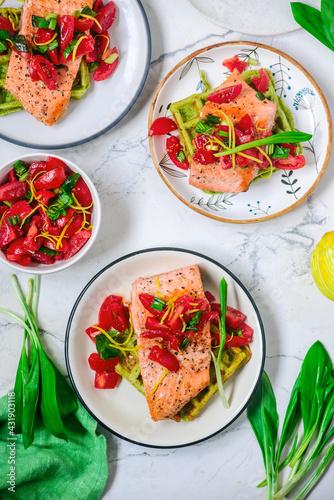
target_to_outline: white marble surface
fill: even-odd
[[[311,253],[316,243],[326,231],[334,230],[333,165],[331,160],[323,179],[308,200],[287,215],[256,225],[230,225],[217,222],[193,212],[176,199],[159,178],[150,156],[147,137],[148,110],[156,88],[168,71],[180,60],[194,50],[222,41],[247,40],[268,44],[288,53],[303,65],[319,83],[331,109],[334,109],[334,55],[302,30],[273,37],[252,37],[224,30],[204,19],[191,8],[186,0],[143,0],[150,25],[153,43],[151,68],[145,87],[133,109],[118,126],[101,138],[83,146],[58,152],[79,164],[90,175],[100,193],[104,215],[99,240],[83,261],[61,273],[43,277],[39,317],[47,350],[64,372],[64,337],[68,317],[76,298],[89,279],[106,264],[123,255],[139,249],[160,246],[184,247],[204,253],[227,266],[247,287],[257,304],[265,326],[267,346],[266,370],[272,381],[282,415],[302,359],[313,342],[318,339],[322,341],[334,360],[333,314],[334,304],[322,296],[313,282],[309,267]],[[192,447],[170,450],[148,449],[126,442],[102,430],[107,437],[110,474],[103,499],[141,499],[180,500],[186,497],[232,500],[265,499],[265,491],[254,487],[263,477],[262,457],[246,415],[244,413],[228,430],[207,441]],[[13,386],[21,345],[22,331],[16,324],[1,315],[0,396]],[[12,270],[2,265],[0,269],[0,305],[18,311],[9,279]],[[331,500],[334,483],[332,465],[309,498]],[[23,148],[0,141],[1,164],[28,151]],[[22,272],[19,278],[24,284],[29,277]]]

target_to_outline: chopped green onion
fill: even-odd
[[[49,20],[56,19],[57,21],[58,15],[54,13],[47,13],[45,16],[46,21],[51,21]]]
[[[258,60],[254,59],[256,58],[249,57],[248,60],[248,64],[255,66],[258,65]]]
[[[182,350],[185,350],[188,346],[190,342],[190,339],[187,337],[185,337],[182,342],[180,346],[181,351]]]
[[[265,100],[266,99],[265,95],[261,92],[259,91],[256,95],[257,98],[261,101]]]
[[[81,14],[82,13],[78,10],[77,10],[73,12],[72,15],[73,17],[78,18]]]
[[[32,16],[32,26],[38,28],[42,28],[47,29],[49,26],[49,22],[45,19],[39,16],[33,15]]]
[[[13,206],[12,205],[12,203],[8,201],[3,201],[3,204],[9,207]]]
[[[57,40],[56,39],[54,40],[48,45],[48,49],[51,51],[52,51],[56,48],[59,46],[57,45],[59,45]]]
[[[33,47],[34,53],[39,53],[43,54],[47,52],[48,48],[48,46],[46,45],[43,45],[41,46],[36,47],[36,46]]]
[[[115,52],[116,53],[112,53],[107,59],[106,58],[104,62],[108,64],[113,64],[115,60],[119,57],[119,54]],[[102,55],[101,56],[102,58]]]
[[[274,152],[272,155],[272,158],[276,158],[285,159],[287,158],[290,152],[290,150],[289,148],[281,147],[278,145],[276,145]]]
[[[57,19],[54,18],[50,20],[49,25],[49,29],[51,30],[55,30],[57,26]]]
[[[29,176],[29,172],[27,167],[25,163],[21,160],[18,160],[13,166],[14,169],[16,174],[19,176],[19,181],[21,182],[25,181],[28,177]]]
[[[155,296],[154,300],[151,305],[151,308],[161,311],[166,307],[166,303],[162,300],[156,297]]]
[[[178,160],[182,163],[184,162],[186,158],[185,155],[184,151],[180,150],[176,156]]]
[[[93,62],[89,64],[89,71],[92,72],[99,67],[99,63],[97,62]]]
[[[94,17],[98,16],[97,15],[97,13],[95,12],[87,6],[80,12],[83,14],[88,15]]]
[[[77,173],[75,174],[69,175],[61,186],[61,189],[66,192],[68,193],[69,192],[73,189],[76,183],[81,176],[81,175]]]
[[[17,52],[22,52],[27,53],[31,52],[31,50],[28,46],[26,42],[25,37],[22,35],[15,35],[9,39],[14,48]]]
[[[41,252],[50,256],[55,256],[59,255],[59,252],[48,248],[44,246],[41,246],[39,250]]]
[[[207,115],[206,114],[206,119],[208,123],[213,124],[211,123],[215,123],[217,124],[221,122],[220,118],[211,114]]]
[[[30,199],[32,195],[31,191],[27,190],[26,195],[23,197],[27,200],[31,200]]]
[[[201,133],[205,132],[210,128],[206,121],[203,119],[201,119],[198,123],[195,130],[196,132]]]
[[[21,221],[19,215],[13,215],[15,216],[11,216],[7,217],[8,224],[11,226],[14,226],[20,224]]]
[[[204,311],[197,311],[191,319],[191,320],[187,322],[187,325],[186,330],[196,330],[198,329],[193,327],[199,323],[202,313],[203,314]]]
[[[67,59],[68,56],[76,46],[77,42],[77,40],[72,40],[66,48],[63,53],[64,59]]]
[[[219,130],[217,134],[218,136],[223,137],[227,137],[229,136],[228,132],[221,130]]]
[[[69,207],[73,204],[73,200],[72,196],[68,193],[67,192],[63,192],[62,194],[57,197],[55,201],[47,210],[47,216],[52,220],[57,220],[59,217],[62,210],[64,210]]]

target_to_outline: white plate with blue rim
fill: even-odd
[[[265,356],[265,340],[264,331],[260,315],[252,298],[241,282],[227,269],[219,263],[206,256],[189,250],[173,248],[154,248],[139,251],[122,257],[111,263],[94,276],[80,294],[74,305],[68,322],[65,339],[65,356],[67,367],[72,384],[81,402],[94,418],[108,430],[119,437],[139,445],[162,448],[173,448],[191,445],[207,439],[228,427],[244,412],[258,385],[263,371]],[[224,385],[231,407],[225,410],[217,392],[209,401],[192,422],[168,420],[157,422],[151,420],[145,397],[123,378],[115,389],[103,390],[94,388],[94,372],[89,368],[88,359],[92,352],[96,352],[94,344],[85,332],[86,328],[96,323],[99,308],[106,296],[113,294],[122,295],[125,301],[129,301],[132,283],[140,276],[147,277],[198,263],[203,279],[204,289],[210,291],[218,299],[220,279],[224,276],[228,284],[228,304],[242,311],[247,317],[246,321],[254,330],[253,341],[250,345],[252,356],[248,363],[241,367]]]
[[[272,174],[270,178],[261,179],[251,183],[248,191],[236,194],[226,193],[208,194],[188,184],[189,173],[172,164],[166,152],[166,136],[154,136],[149,138],[152,158],[160,176],[175,196],[189,207],[201,214],[220,221],[234,223],[253,223],[275,218],[295,208],[307,198],[315,188],[324,174],[330,156],[332,144],[332,124],[329,109],[321,89],[311,75],[296,61],[286,54],[269,46],[247,42],[236,41],[218,44],[203,48],[191,54],[177,64],[162,81],[153,99],[149,117],[149,128],[157,117],[170,115],[169,105],[204,90],[201,71],[205,73],[206,79],[213,88],[221,84],[230,73],[222,65],[223,60],[238,55],[241,60],[255,60],[259,63],[255,66],[250,65],[248,69],[268,68],[272,72],[275,82],[276,93],[282,98],[292,113],[296,129],[311,134],[313,139],[303,145],[303,153],[306,159],[306,165],[298,170],[280,170]]]
[[[69,108],[65,116],[51,127],[47,127],[25,111],[20,111],[0,117],[0,138],[21,146],[40,149],[57,149],[71,147],[87,142],[100,136],[116,125],[129,111],[137,99],[144,85],[148,73],[151,55],[151,42],[150,31],[146,15],[140,0],[116,0],[117,10],[116,19],[109,31],[111,42],[111,47],[116,46],[119,53],[119,63],[114,73],[109,79],[99,82],[94,82],[92,78],[90,87],[81,101],[70,101]],[[11,7],[22,8],[22,3],[14,0],[6,0],[2,8]]]
[[[301,28],[294,20],[291,10],[290,0],[278,0],[274,1],[262,0],[238,0],[238,2],[231,0],[187,0],[201,15],[227,29],[247,34],[258,36],[264,36],[281,34],[290,32]],[[307,4],[318,8],[320,5],[320,0],[308,0]]]

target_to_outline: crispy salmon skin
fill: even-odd
[[[257,92],[248,85],[237,70],[234,71],[221,86],[217,90],[241,84],[242,89],[239,95],[232,101],[220,104],[208,101],[203,107],[200,114],[201,119],[211,114],[224,120],[224,114],[228,116],[234,124],[239,122],[245,114],[249,115],[259,132],[258,137],[261,137],[261,130],[271,129],[274,123],[277,106],[267,99],[260,101],[256,96]],[[236,193],[247,191],[251,182],[257,175],[259,168],[255,162],[250,163],[247,168],[241,168],[238,166],[224,170],[222,169],[219,161],[205,165],[193,160],[191,160],[189,184],[200,189],[221,192]]]
[[[137,342],[140,346],[138,353],[142,376],[148,405],[151,416],[154,421],[159,421],[174,417],[180,409],[202,390],[209,385],[210,381],[209,373],[211,340],[210,323],[207,322],[195,332],[191,342],[184,351],[173,351],[179,362],[179,370],[175,372],[168,372],[161,382],[159,382],[164,373],[164,367],[158,363],[150,360],[149,355],[153,345],[152,341],[140,336],[145,330],[146,318],[151,314],[144,308],[138,296],[143,293],[154,295],[158,292],[163,295],[166,300],[176,296],[189,295],[195,299],[205,299],[200,271],[197,264],[170,272],[147,278],[139,278],[132,284],[131,305],[131,312],[134,330],[137,337]]]
[[[29,74],[26,60],[13,51],[10,60],[5,83],[5,89],[20,101],[26,111],[43,123],[48,126],[52,126],[66,113],[70,97],[71,88],[75,79],[81,62],[81,58],[77,58],[74,62],[72,60],[66,61],[66,65],[67,69],[63,68],[57,70],[58,76],[56,90],[49,90],[41,80],[35,82],[31,79]],[[27,42],[30,43],[38,28],[32,27],[32,15],[43,17],[48,13],[54,13],[60,16],[68,14],[72,14],[75,10],[81,10],[87,5],[92,7],[92,0],[26,0],[24,4],[21,19],[21,28],[19,33],[25,36]]]

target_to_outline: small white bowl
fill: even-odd
[[[1,167],[0,168],[0,184],[4,183],[6,177],[15,163],[19,160],[29,163],[37,161],[46,161],[47,157],[50,156],[57,158],[65,162],[72,171],[80,174],[90,190],[93,200],[93,209],[91,222],[93,226],[92,230],[92,234],[90,238],[87,242],[74,256],[67,260],[56,261],[53,265],[49,265],[37,263],[32,263],[28,266],[22,266],[8,260],[0,249],[0,262],[4,263],[18,271],[34,274],[47,274],[57,272],[65,269],[79,261],[89,250],[95,242],[101,223],[101,206],[99,196],[94,185],[86,173],[71,161],[58,155],[43,153],[33,153],[35,154],[25,155],[12,160]]]

